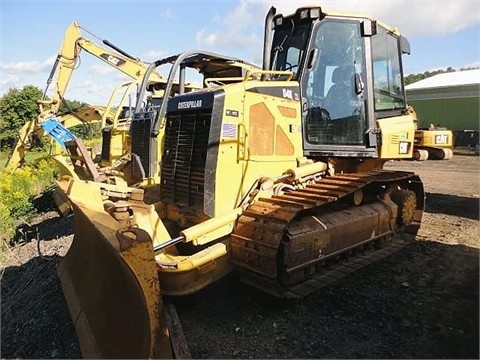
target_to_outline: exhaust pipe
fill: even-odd
[[[268,12],[266,16],[265,22],[264,37],[263,63],[263,70],[270,70],[271,52],[271,47],[273,31],[273,18],[276,13],[276,8],[272,6]],[[265,75],[262,75],[262,80],[265,80]]]

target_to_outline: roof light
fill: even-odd
[[[304,19],[308,17],[308,9],[304,9],[300,11],[300,19]]]
[[[280,16],[275,17],[275,26],[281,26],[283,22],[283,18],[280,14]]]
[[[321,8],[314,8],[310,9],[310,18],[314,19],[319,18],[320,18],[321,12]]]

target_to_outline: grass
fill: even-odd
[[[32,163],[36,160],[43,157],[48,156],[49,153],[46,151],[29,151],[28,153],[27,151],[25,158],[25,162],[27,165]],[[0,154],[0,172],[2,172],[6,166],[9,153],[6,151],[1,151]]]
[[[5,242],[1,242],[0,245],[0,267],[2,267],[7,261],[10,255],[11,250],[9,249],[9,245]]]
[[[44,191],[49,186],[53,183],[56,172],[56,167],[54,161],[50,158],[45,158],[45,153],[32,153],[30,158],[27,161],[27,165],[22,166],[12,173],[0,172],[0,243],[11,241],[15,233],[16,226],[23,220],[28,220],[34,216],[36,211],[32,201],[36,196]],[[44,156],[35,163],[33,159]]]
[[[0,199],[0,227],[1,231],[0,238],[0,268],[6,262],[11,253],[9,241],[20,218],[28,217],[28,214],[33,215],[31,200],[37,192],[42,191],[49,183],[48,176],[40,180],[36,177],[42,174],[47,169],[35,170],[28,172],[30,166],[40,159],[48,156],[48,151],[31,151],[26,154],[25,161],[26,167],[21,168],[13,174],[4,173],[3,171],[7,163],[9,152],[5,151],[0,151],[0,194],[2,195]]]

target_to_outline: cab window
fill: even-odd
[[[372,37],[373,78],[374,86],[374,96],[375,110],[379,113],[406,108],[401,71],[400,60],[401,55],[398,46],[398,38],[392,34],[388,32],[384,27],[378,26],[377,34]]]

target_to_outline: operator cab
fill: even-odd
[[[360,15],[330,14],[323,13],[320,8],[300,8],[295,14],[285,17],[278,15],[273,18],[274,35],[270,51],[270,70],[290,70],[300,85],[304,150],[307,156],[343,156],[374,157],[378,156],[376,119],[402,115],[406,108],[406,103],[401,62],[401,52],[409,52],[408,42],[394,31],[371,19]]]

